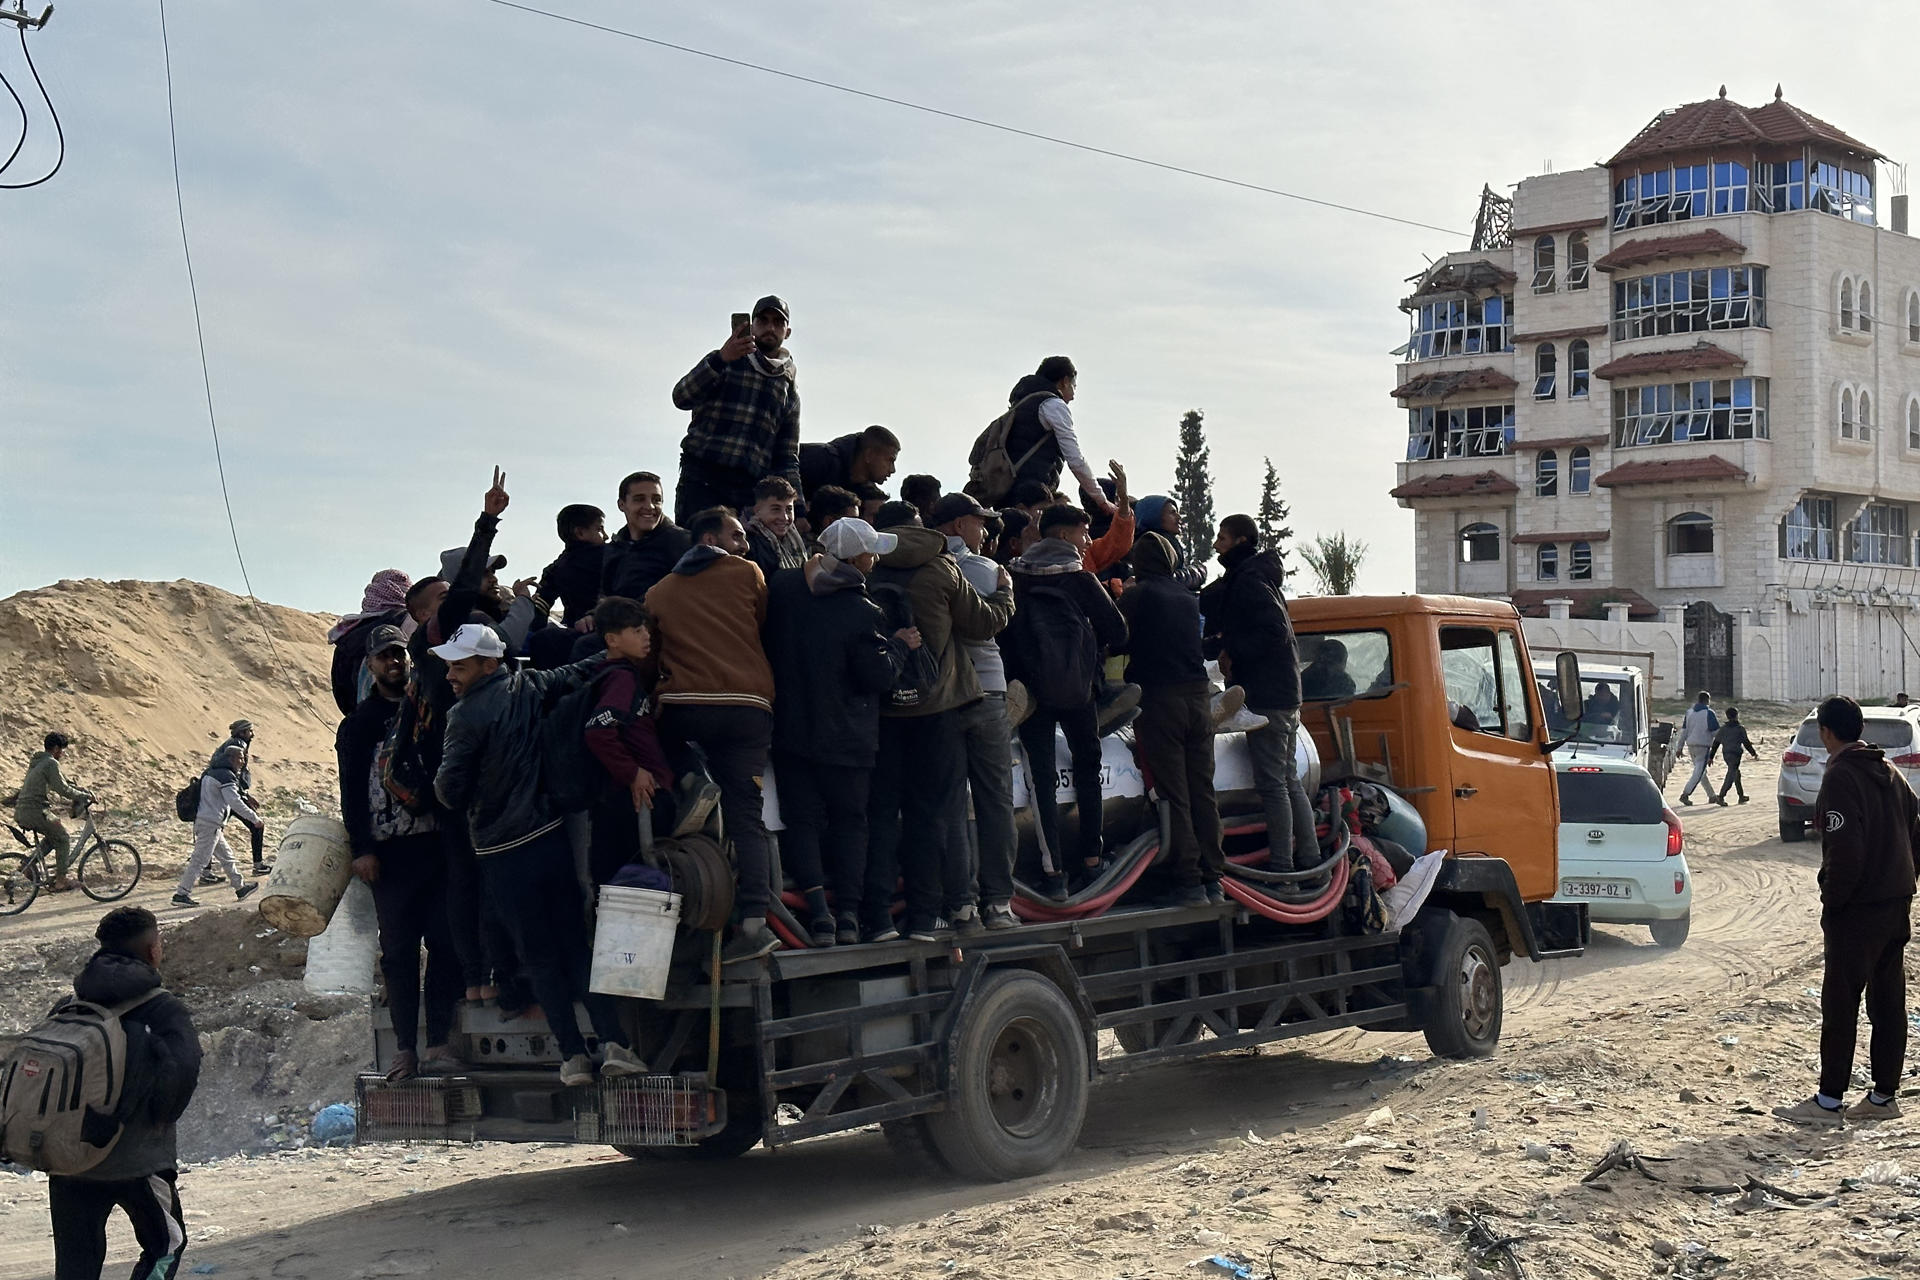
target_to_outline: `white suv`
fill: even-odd
[[[1558,836],[1559,890],[1555,902],[1585,902],[1595,923],[1648,924],[1654,941],[1664,948],[1678,948],[1686,939],[1690,926],[1691,877],[1684,853],[1684,833],[1678,817],[1666,805],[1647,770],[1627,760],[1587,756],[1576,760],[1554,759],[1561,814]]]
[[[1782,756],[1777,789],[1780,837],[1788,843],[1803,840],[1813,819],[1814,807],[1828,759],[1814,715],[1809,714]],[[1884,749],[1888,762],[1920,793],[1920,707],[1863,707],[1863,741]]]

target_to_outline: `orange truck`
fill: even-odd
[[[902,942],[774,952],[761,967],[720,970],[714,940],[727,912],[711,894],[727,880],[725,861],[691,847],[667,852],[685,904],[664,998],[623,1003],[633,1041],[657,1074],[568,1089],[558,1084],[556,1051],[544,1029],[464,1008],[454,1045],[472,1068],[456,1075],[389,1084],[378,1073],[360,1078],[359,1138],[596,1142],[635,1156],[675,1151],[721,1158],[878,1123],[895,1147],[974,1180],[1026,1177],[1051,1167],[1077,1144],[1094,1083],[1135,1069],[1341,1028],[1423,1031],[1435,1053],[1453,1058],[1492,1054],[1501,1035],[1502,968],[1516,954],[1537,960],[1579,953],[1588,937],[1585,904],[1555,903],[1557,802],[1545,716],[1517,614],[1507,605],[1463,597],[1317,597],[1293,602],[1303,668],[1304,712],[1328,780],[1364,782],[1409,801],[1426,825],[1419,897],[1405,896],[1388,924],[1342,909],[1308,924],[1270,917],[1241,905],[1118,906],[1097,917],[1025,925],[952,944]],[[385,1009],[375,1009],[375,1067],[385,1069],[395,1048]],[[1555,664],[1562,704],[1577,706],[1578,668],[1568,653]]]

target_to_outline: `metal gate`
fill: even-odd
[[[1688,694],[1703,690],[1716,696],[1729,697],[1733,695],[1733,617],[1716,609],[1710,602],[1702,600],[1687,606],[1684,615],[1684,661]]]

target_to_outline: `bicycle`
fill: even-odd
[[[96,902],[112,902],[124,898],[137,886],[142,872],[142,859],[135,845],[123,840],[102,838],[95,825],[92,799],[81,799],[72,803],[71,817],[84,819],[84,825],[74,844],[75,855],[70,864],[80,890]],[[48,850],[40,845],[38,836],[25,832],[9,821],[2,825],[26,851],[0,850],[0,916],[20,914],[31,905],[50,878],[46,862]]]

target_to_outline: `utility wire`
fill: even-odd
[[[58,114],[35,65],[27,42],[25,28],[21,27],[19,33],[22,54],[52,118],[58,141],[58,152],[52,168],[39,178],[23,183],[0,183],[0,190],[24,190],[43,184],[57,174],[64,164],[65,152],[64,134]],[[6,86],[16,103],[21,105],[23,124],[21,138],[5,165],[0,165],[0,173],[12,164],[26,138],[26,111],[12,85],[8,82]]]
[[[721,54],[509,0],[487,0],[494,5],[744,69],[938,117],[1075,150],[1325,208],[1466,239],[1467,232],[1293,192],[1013,126]]]
[[[24,104],[4,73],[0,71],[0,87],[4,87],[13,100],[20,115],[20,134],[14,146],[4,161],[0,161],[0,174],[4,173],[12,164],[19,154],[25,143],[29,129],[29,116]]]

